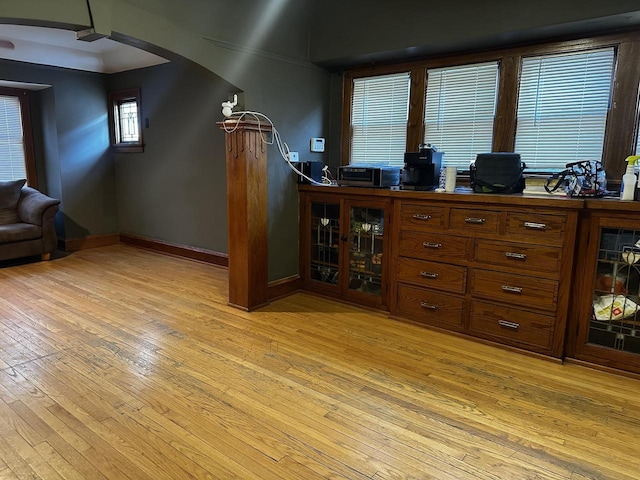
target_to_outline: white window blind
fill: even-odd
[[[0,95],[0,181],[8,181],[26,178],[26,171],[24,150],[23,143],[23,135],[20,103],[18,97]]]
[[[515,151],[520,154],[528,169],[552,170],[563,168],[566,163],[582,160],[601,160],[607,114],[609,106],[614,60],[614,48],[608,48],[592,51],[527,58],[523,59],[518,104]]]
[[[372,163],[382,165],[403,165],[406,145],[410,79],[409,72],[389,75],[354,79],[351,118],[352,135],[351,142],[351,158],[350,163]]]
[[[424,143],[431,143],[444,153],[444,164],[467,170],[478,153],[492,152],[492,146],[498,77],[498,62],[493,62],[427,70],[425,121]]]

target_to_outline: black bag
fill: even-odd
[[[478,154],[475,163],[470,164],[470,183],[474,192],[479,193],[502,193],[506,194],[517,193],[521,193],[524,189],[524,178],[522,174],[526,166],[521,160],[520,155],[516,153],[511,153],[502,152],[498,153],[490,153]]]
[[[566,164],[566,169],[549,177],[545,185],[545,190],[550,193],[562,187],[566,191],[568,196],[575,197],[602,197],[606,192],[606,174],[601,162],[597,161],[580,161]]]

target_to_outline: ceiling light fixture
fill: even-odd
[[[75,32],[77,40],[88,42],[92,42],[100,39],[106,37],[104,34],[96,33],[94,28],[90,28]]]
[[[88,42],[92,42],[108,36],[103,34],[98,33],[95,31],[93,19],[90,5],[89,0],[86,0],[87,8],[91,27],[86,29],[82,30],[76,32],[76,36],[77,40]]]

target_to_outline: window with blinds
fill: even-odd
[[[410,77],[408,72],[375,77],[357,78],[353,80],[353,87],[351,121],[351,155],[350,164],[369,163],[383,165],[403,165],[406,148],[406,143],[409,97]]]
[[[427,78],[424,126],[424,142],[437,146],[438,150],[444,152],[444,164],[467,170],[478,154],[492,151],[493,130],[496,105],[498,78],[498,62],[492,62],[427,70]]]
[[[528,169],[547,170],[562,169],[566,163],[582,160],[602,160],[602,155],[606,122],[609,105],[615,55],[613,47],[593,51],[523,58],[517,112],[517,122],[515,144],[515,151],[520,154]]]
[[[18,97],[10,96],[0,95],[0,181],[7,181],[27,178],[26,169],[20,101]]]

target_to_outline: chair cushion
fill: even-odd
[[[38,239],[42,236],[42,228],[35,225],[24,223],[14,223],[16,224],[0,225],[0,243],[8,243],[15,242]]]
[[[22,179],[13,181],[0,182],[0,225],[19,223],[20,221],[17,211],[18,202],[20,198],[21,190],[27,180]]]

